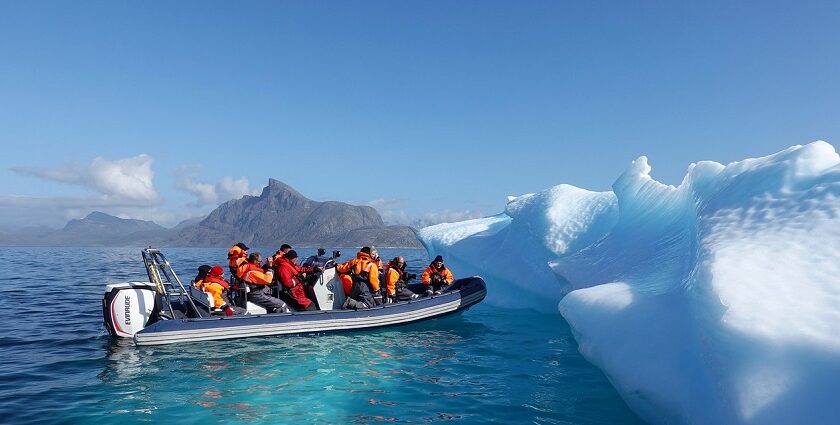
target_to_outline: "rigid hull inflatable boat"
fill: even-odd
[[[344,310],[340,308],[345,299],[341,282],[334,270],[335,258],[311,257],[304,264],[321,266],[324,270],[311,290],[321,310],[284,313],[267,313],[265,309],[248,302],[246,314],[230,316],[218,315],[211,310],[208,295],[191,285],[182,283],[160,250],[149,248],[141,251],[150,282],[132,282],[107,285],[103,305],[104,324],[111,334],[118,337],[133,338],[136,345],[152,345],[263,336],[320,333],[379,327],[404,324],[465,310],[483,300],[486,295],[486,286],[483,280],[476,276],[457,280],[440,294],[359,310]]]

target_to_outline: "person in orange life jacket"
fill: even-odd
[[[197,268],[197,274],[193,280],[194,285],[198,288],[198,283],[202,281],[209,273],[212,268],[210,265],[202,265]]]
[[[232,316],[235,312],[224,293],[231,287],[223,278],[223,268],[219,265],[214,265],[207,275],[200,281],[196,281],[196,286],[213,297],[213,308],[224,311],[225,315]]]
[[[245,300],[244,285],[238,277],[237,268],[247,261],[248,251],[248,247],[244,243],[240,242],[230,248],[228,252],[228,264],[230,272],[231,295],[231,299],[236,305],[245,306]]]
[[[385,269],[385,275],[386,303],[401,301],[405,301],[418,298],[418,295],[409,290],[407,286],[408,281],[416,276],[405,272],[406,263],[403,257],[399,256],[389,262]]]
[[[426,288],[426,294],[430,295],[433,293],[437,294],[441,293],[443,289],[454,281],[454,278],[452,274],[444,265],[442,256],[438,255],[434,259],[424,271],[421,277],[421,281]]]
[[[252,269],[252,263],[251,259],[255,257],[252,253],[246,257],[246,260],[240,263],[237,267],[235,271],[235,275],[237,279],[244,281],[244,274],[248,271]],[[256,265],[263,270],[270,269],[273,265],[266,264],[266,266],[260,267],[258,262]],[[259,254],[256,257],[262,258],[260,253],[256,252],[255,254]]]
[[[316,306],[306,295],[304,285],[300,280],[301,273],[316,273],[321,271],[320,267],[302,267],[297,265],[298,255],[295,250],[290,250],[284,254],[276,266],[277,270],[278,279],[282,286],[283,290],[284,300],[296,310],[317,310]]]
[[[353,280],[350,274],[358,262],[363,261],[369,262],[371,258],[369,253],[371,252],[369,247],[363,247],[357,254],[355,259],[352,259],[342,264],[337,264],[335,268],[342,282],[345,296],[349,296],[352,289]]]
[[[380,291],[379,273],[378,268],[372,260],[370,247],[362,247],[355,258],[345,263],[336,266],[336,272],[340,275],[347,298],[342,308],[348,308],[355,309],[372,307],[376,305],[376,301],[371,293],[371,289],[377,293]]]
[[[211,310],[222,309],[220,310],[225,311],[228,304],[226,299],[222,296],[228,284],[225,281],[225,286],[209,282],[211,271],[216,268],[208,265],[200,265],[197,270],[197,274],[193,280],[193,284],[195,287],[212,296],[211,306]],[[219,265],[219,275],[223,274],[223,271]],[[233,310],[231,310],[231,314],[233,314]]]
[[[239,277],[249,286],[248,301],[264,308],[269,312],[283,312],[287,310],[286,304],[281,300],[272,296],[269,286],[273,280],[274,274],[272,269],[265,270],[260,265],[262,258],[260,253],[256,252],[249,255],[247,262],[240,266],[237,270]]]
[[[239,242],[230,248],[228,252],[229,268],[231,275],[232,279],[237,277],[237,269],[242,263],[246,262],[248,255],[247,251],[250,249],[243,243]]]

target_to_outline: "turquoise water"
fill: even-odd
[[[464,313],[396,328],[330,335],[261,338],[155,347],[135,347],[126,341],[113,341],[102,327],[101,298],[105,283],[146,279],[138,248],[0,248],[0,264],[7,264],[0,293],[0,315],[4,330],[0,339],[0,423],[202,423],[425,423],[442,421],[460,423],[635,424],[642,422],[627,408],[601,372],[582,359],[563,317],[522,310],[504,310],[483,303]],[[171,249],[164,251],[183,280],[191,278],[195,267],[209,259],[224,260],[225,249]],[[427,261],[424,250],[380,250],[385,257],[403,253],[415,273]],[[314,253],[301,248],[302,257]]]

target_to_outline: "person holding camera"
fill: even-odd
[[[406,263],[403,257],[397,256],[386,265],[385,270],[386,291],[385,298],[385,303],[404,301],[418,298],[418,295],[409,290],[407,285],[410,280],[416,277],[416,275],[405,272]]]
[[[267,270],[260,265],[262,258],[260,253],[256,252],[249,255],[247,262],[240,266],[237,270],[239,277],[249,286],[248,301],[266,309],[269,313],[276,312],[284,312],[288,311],[286,303],[279,299],[272,296],[269,286],[272,282],[274,277],[273,266],[273,261],[268,261]]]
[[[279,263],[276,265],[277,269],[278,280],[282,285],[282,290],[281,297],[296,310],[300,311],[309,310],[318,310],[317,306],[306,296],[304,284],[301,280],[302,273],[318,273],[323,270],[319,267],[307,267],[297,265],[298,255],[296,251],[290,249],[279,259]]]
[[[426,289],[426,295],[439,294],[455,280],[452,274],[444,264],[442,256],[438,255],[434,259],[424,271],[421,277],[421,281]]]

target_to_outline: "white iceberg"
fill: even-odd
[[[488,283],[488,303],[511,307],[558,309],[571,326],[583,355],[604,372],[631,408],[649,422],[704,424],[840,424],[840,410],[834,402],[840,394],[840,157],[830,144],[820,141],[763,157],[724,165],[709,161],[692,164],[679,187],[664,185],[650,178],[646,157],[638,158],[614,184],[612,192],[596,193],[563,184],[539,193],[510,198],[504,212],[497,216],[423,228],[419,234],[430,255],[441,254],[457,275],[481,274]]]

